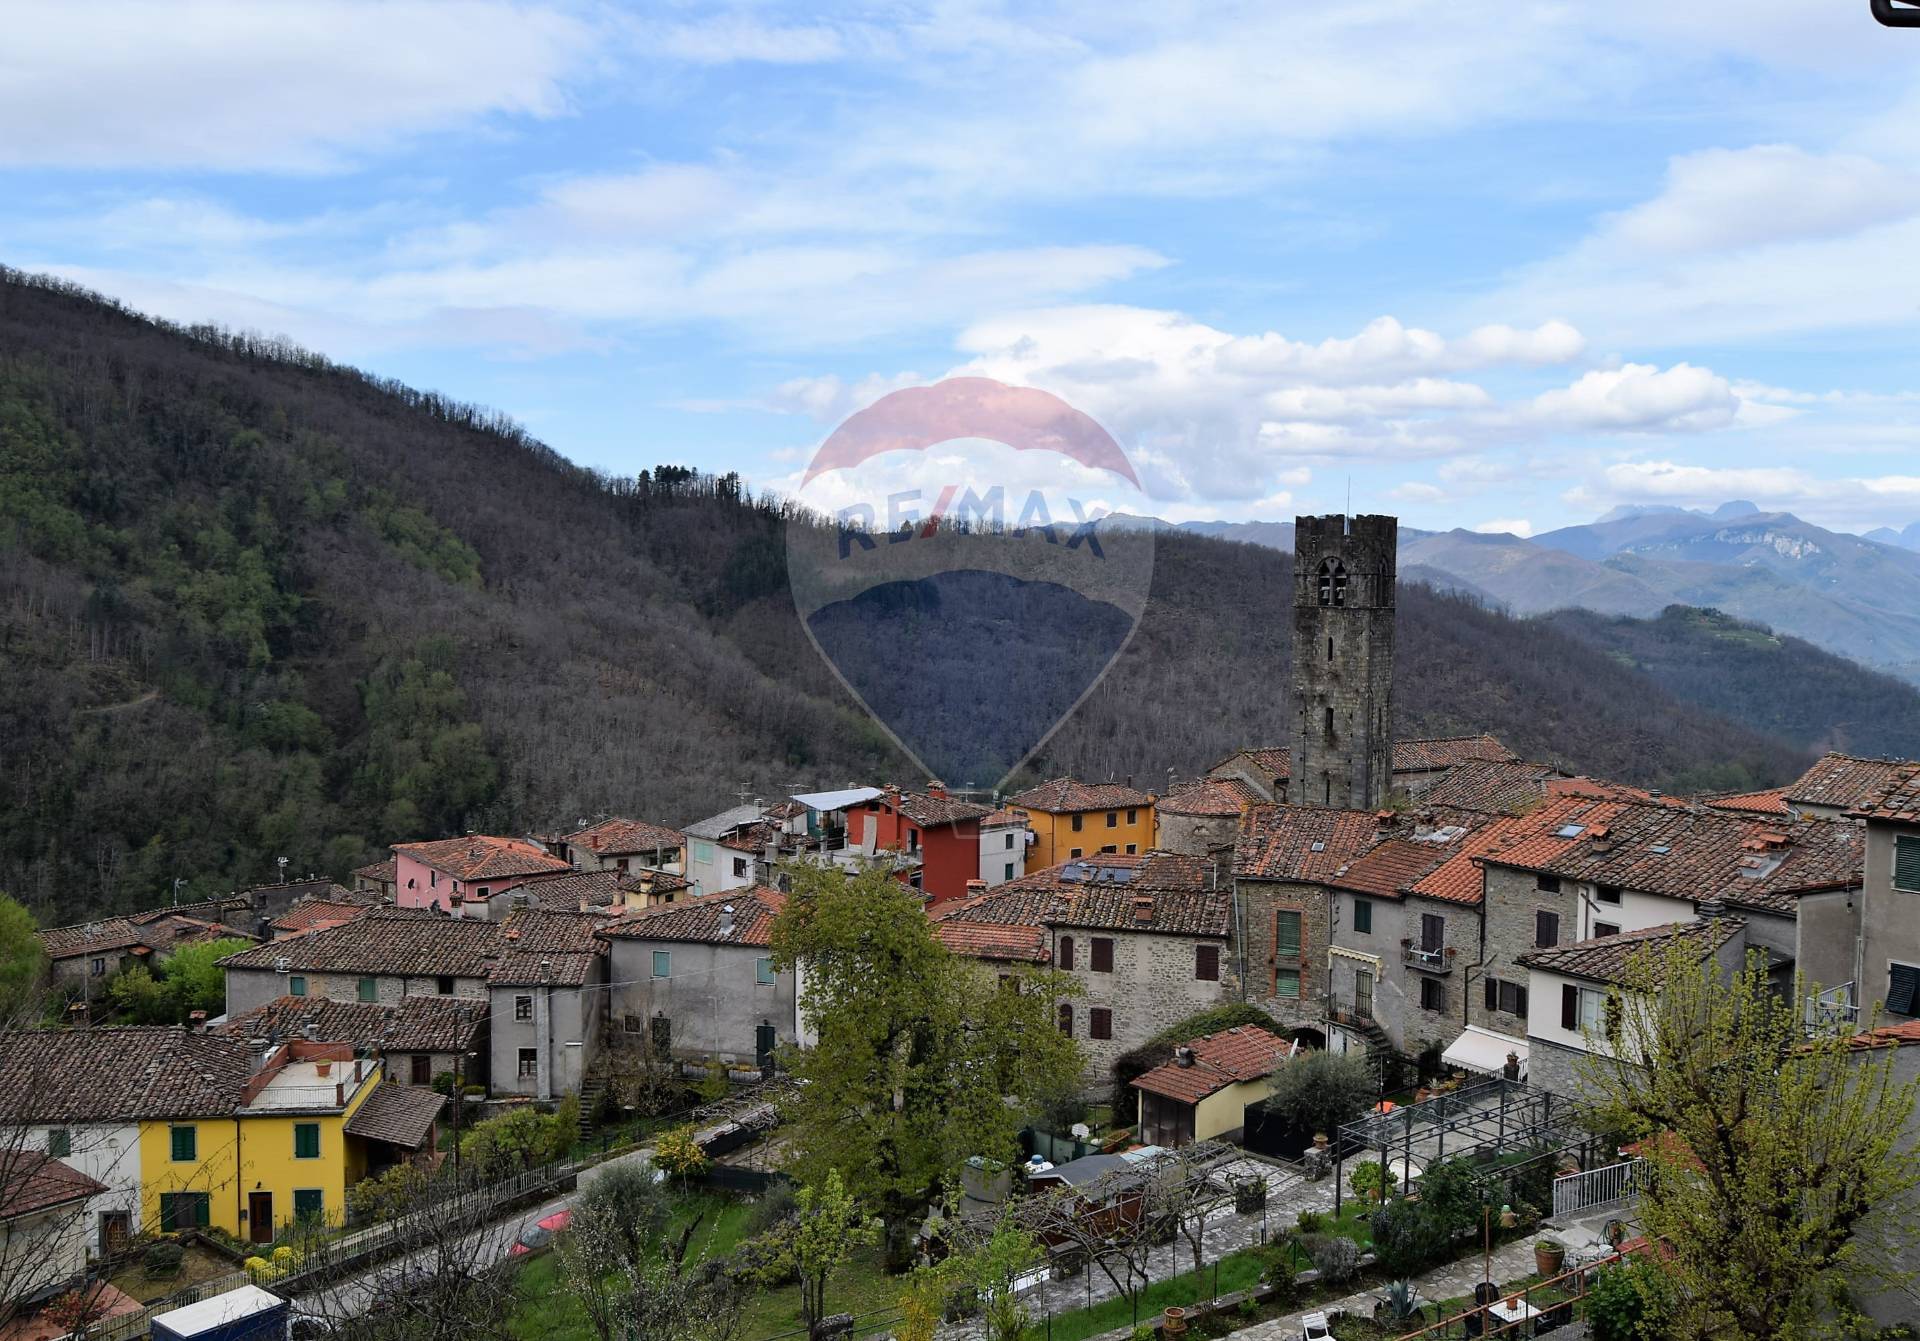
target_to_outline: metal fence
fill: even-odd
[[[1619,1163],[1556,1178],[1553,1185],[1553,1216],[1558,1217],[1585,1212],[1623,1200],[1636,1192],[1643,1160],[1631,1159]]]

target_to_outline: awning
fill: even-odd
[[[1517,1054],[1522,1080],[1527,1076],[1529,1049],[1527,1040],[1474,1026],[1468,1026],[1442,1053],[1442,1062],[1467,1070],[1497,1076],[1503,1075],[1509,1052]]]
[[[868,786],[852,788],[835,791],[806,794],[793,794],[789,798],[817,812],[828,813],[837,811],[881,797],[884,793],[880,789]]]

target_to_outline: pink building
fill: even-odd
[[[464,915],[495,920],[504,917],[508,901],[500,897],[533,879],[571,872],[572,866],[529,842],[496,836],[472,835],[464,837],[395,845],[395,898],[400,907],[437,907]]]

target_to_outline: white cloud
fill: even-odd
[[[1447,498],[1446,491],[1432,484],[1418,481],[1410,481],[1401,484],[1389,491],[1389,495],[1397,500],[1416,503],[1431,503],[1443,501]]]
[[[28,0],[9,6],[0,61],[0,165],[298,171],[332,167],[363,149],[492,116],[550,118],[567,108],[566,79],[584,68],[594,49],[590,25],[565,13],[485,0],[406,0],[381,5],[354,0],[313,0],[299,5],[200,0],[162,6],[126,0],[74,5],[60,0]]]
[[[1696,508],[1711,507],[1733,498],[1749,499],[1766,511],[1790,511],[1819,524],[1848,529],[1887,524],[1903,526],[1920,517],[1920,474],[1846,478],[1820,477],[1802,468],[1789,466],[1715,467],[1664,460],[1614,462],[1568,495],[1568,501],[1585,508],[1623,503],[1665,503]]]
[[[1733,424],[1741,403],[1727,380],[1705,369],[1682,363],[1663,371],[1651,365],[1629,363],[1619,368],[1588,372],[1567,388],[1542,393],[1533,401],[1533,410],[1543,422],[1566,428],[1632,432],[1715,429]]]
[[[1490,520],[1473,525],[1470,529],[1476,533],[1487,534],[1509,534],[1523,538],[1530,537],[1534,529],[1531,522],[1523,518],[1511,518]]]

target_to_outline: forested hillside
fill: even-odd
[[[0,758],[0,884],[52,919],[163,900],[177,877],[193,895],[307,870],[341,874],[391,842],[481,828],[516,833],[610,810],[681,824],[732,803],[741,788],[760,794],[870,780],[918,780],[817,658],[785,591],[782,507],[743,496],[737,482],[670,467],[613,480],[573,466],[499,417],[377,380],[268,340],[161,326],[78,290],[0,274]],[[1802,749],[1683,703],[1653,677],[1550,624],[1518,622],[1414,584],[1400,598],[1398,727],[1403,735],[1491,730],[1526,754],[1655,785],[1755,786],[1798,771]],[[1285,738],[1289,559],[1271,549],[1170,534],[1160,540],[1148,615],[1116,667],[1027,773],[1135,774],[1143,787],[1198,770],[1236,745]],[[1733,666],[1751,651],[1737,640],[1712,649]],[[994,658],[980,658],[985,700],[996,692]],[[1842,717],[1852,712],[1842,685],[1825,702]]]

